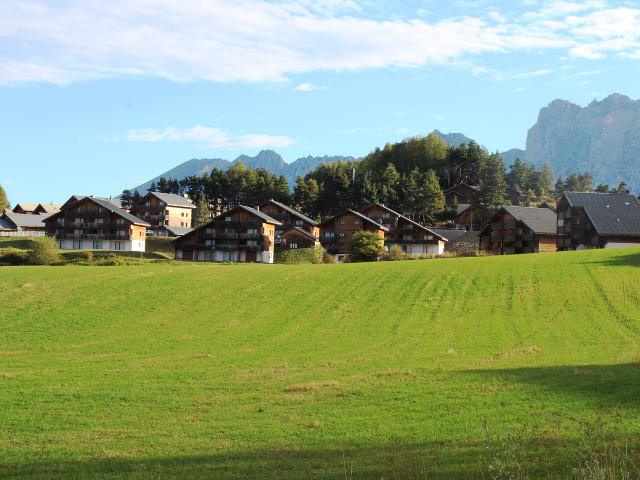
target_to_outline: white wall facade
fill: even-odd
[[[607,243],[604,248],[608,249],[611,248],[621,248],[632,247],[636,247],[640,246],[640,243],[622,243],[610,242],[612,243]]]
[[[438,244],[410,244],[406,245],[406,253],[409,254],[426,255],[430,255],[435,256],[443,254],[445,245],[444,241],[438,241]]]
[[[212,262],[246,262],[247,257],[246,252],[242,250],[238,251],[228,250],[197,250],[195,261]],[[268,263],[272,264],[274,261],[274,254],[269,251],[264,251],[262,252],[257,252],[256,259],[256,263]],[[181,249],[176,249],[176,259],[181,260],[194,260],[190,255],[184,256]]]
[[[63,250],[93,250],[118,251],[124,251],[145,252],[145,239],[135,240],[83,240],[65,239],[63,240],[57,240],[58,247]]]

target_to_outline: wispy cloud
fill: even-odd
[[[547,69],[542,69],[538,70],[519,73],[514,75],[513,77],[519,79],[527,78],[540,77],[546,76],[551,74],[554,73],[553,70]]]
[[[325,86],[317,86],[310,82],[305,82],[298,85],[294,88],[295,91],[304,92],[311,92],[319,90],[325,90],[328,88]]]
[[[295,144],[294,140],[286,136],[259,134],[248,134],[233,136],[226,131],[218,128],[197,125],[191,128],[181,129],[170,127],[161,130],[150,128],[132,129],[123,134],[109,135],[102,136],[102,140],[108,143],[115,142],[161,142],[165,141],[188,142],[196,143],[209,148],[223,148],[227,149],[248,148],[287,147]]]
[[[492,9],[479,18],[457,17],[426,21],[426,17],[373,19],[365,13],[371,3],[352,0],[256,0],[177,2],[170,0],[70,0],[55,3],[45,0],[4,0],[0,26],[3,48],[0,54],[0,84],[10,85],[28,82],[44,82],[62,85],[96,78],[150,76],[177,81],[207,80],[223,82],[244,81],[249,82],[280,81],[291,75],[319,71],[339,71],[392,67],[413,67],[434,64],[450,65],[486,53],[500,54],[555,49],[577,58],[596,59],[611,55],[634,59],[640,57],[640,8],[630,2],[624,7],[614,7],[602,0],[568,1],[547,1],[528,5],[524,14]]]

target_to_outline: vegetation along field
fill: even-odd
[[[115,267],[4,267],[0,271],[0,478],[436,478],[639,478],[640,474],[640,249],[337,265],[213,265],[160,263]]]

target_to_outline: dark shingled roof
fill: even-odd
[[[640,203],[636,197],[632,195],[613,194],[588,192],[564,192],[564,196],[571,207],[582,207],[594,226],[599,235],[640,235]]]
[[[557,216],[555,212],[548,208],[523,207],[517,206],[506,206],[501,208],[510,214],[516,219],[523,222],[536,234],[546,234],[555,235],[557,232]]]
[[[463,229],[430,229],[439,236],[445,238],[450,242],[455,242],[461,237],[467,233],[467,231]]]
[[[317,226],[318,224],[316,221],[298,211],[284,204],[273,199],[271,199],[261,205],[269,203],[273,204],[293,215],[309,223],[314,226]]]
[[[99,197],[85,197],[112,212],[117,214],[121,216],[127,220],[135,224],[150,227],[151,225],[130,213],[123,210],[119,208],[113,203],[112,199],[103,198]]]
[[[178,237],[189,233],[194,229],[190,227],[167,226],[166,226],[166,230],[171,234]]]
[[[373,204],[363,210],[365,212],[375,207],[381,208],[398,217],[427,232],[438,237],[444,241],[448,241],[448,238],[443,236],[435,230],[422,225],[382,204]]]
[[[152,192],[148,192],[166,204],[170,206],[174,206],[192,208],[196,208],[192,201],[189,199],[179,195],[170,193]]]
[[[261,218],[267,223],[269,223],[277,225],[282,225],[282,223],[281,222],[258,210],[254,208],[247,206],[241,205],[236,208],[238,208],[243,209],[248,212],[253,214]]]
[[[18,227],[22,228],[29,227],[38,227],[45,228],[44,220],[50,216],[50,214],[25,214],[15,213],[8,210],[0,217],[3,220],[0,224],[0,229],[12,229]]]

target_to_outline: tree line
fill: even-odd
[[[292,192],[285,177],[275,175],[263,169],[246,168],[240,161],[225,170],[215,169],[200,176],[191,176],[181,180],[161,178],[150,186],[149,190],[168,193],[187,194],[197,205],[196,215],[198,222],[240,204],[257,205],[272,198],[287,204],[317,219],[327,218],[347,208],[359,209],[373,203],[382,203],[421,223],[432,224],[455,218],[456,205],[445,206],[444,191],[462,182],[477,187],[479,192],[472,206],[475,218],[484,219],[500,206],[509,204],[508,190],[512,189],[520,193],[524,204],[533,206],[544,203],[553,203],[553,193],[565,191],[593,191],[593,178],[589,172],[571,174],[554,182],[554,172],[548,164],[539,168],[518,159],[507,169],[499,153],[490,153],[473,141],[456,146],[449,146],[435,134],[410,138],[376,149],[360,160],[323,164],[303,177],[298,177]],[[133,205],[139,197],[139,193],[125,190],[121,198],[124,206]],[[623,181],[617,189],[611,189],[606,185],[599,185],[595,190],[622,193],[626,186]]]

